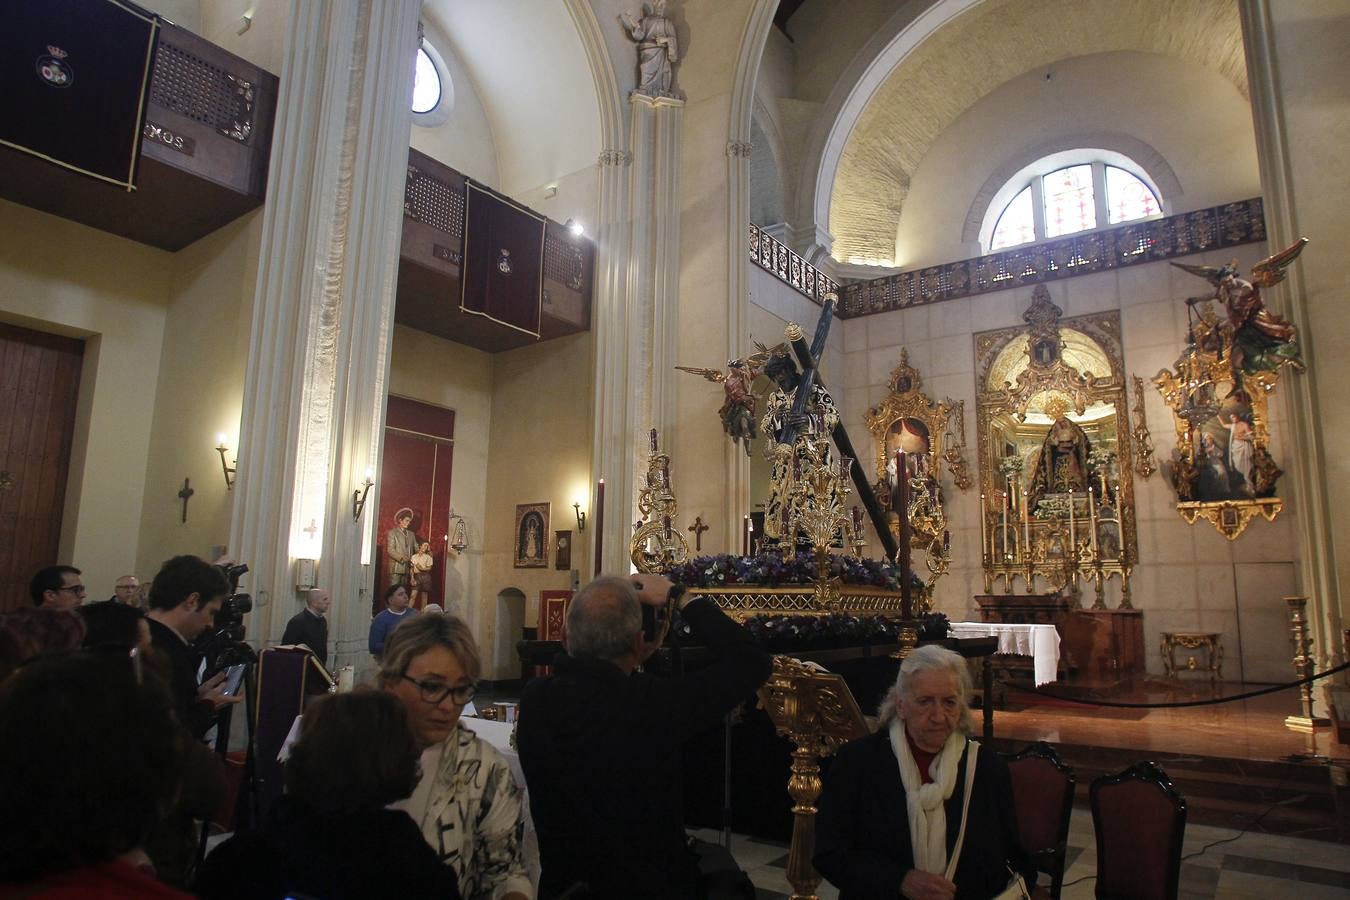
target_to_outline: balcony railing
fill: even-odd
[[[1154,220],[1128,224],[961,261],[844,285],[840,290],[839,316],[855,317],[1120,268],[1265,240],[1262,199],[1255,198]],[[786,279],[763,261],[761,265]]]
[[[749,224],[749,253],[752,261],[809,299],[818,304],[822,303],[826,294],[839,291],[839,285],[782,243],[766,233],[756,225]]]

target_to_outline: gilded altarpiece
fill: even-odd
[[[1129,580],[1138,556],[1131,467],[1133,458],[1119,315],[1113,311],[1064,319],[1043,285],[1036,288],[1022,326],[976,334],[978,476],[981,493],[981,535],[985,593],[992,593],[998,583],[1010,595],[1020,579],[1023,592],[1066,591],[1081,603],[1081,586],[1091,583],[1095,593],[1094,608],[1105,608],[1106,582],[1115,577],[1121,588],[1120,608],[1131,609]]]

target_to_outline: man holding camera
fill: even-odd
[[[770,675],[771,658],[709,599],[700,597],[681,604],[683,589],[654,574],[600,578],[583,588],[572,601],[567,616],[566,653],[553,660],[554,675],[531,682],[522,694],[517,737],[521,762],[530,788],[531,810],[539,838],[542,863],[541,898],[556,897],[584,883],[593,898],[692,898],[706,895],[696,855],[688,849],[684,827],[680,765],[681,747],[690,736],[719,722],[726,713],[751,695]],[[680,612],[697,642],[711,651],[712,663],[691,674],[661,679],[635,670],[660,647],[674,611]]]
[[[175,557],[165,562],[151,585],[147,613],[153,646],[167,658],[171,666],[171,689],[176,710],[181,722],[197,738],[203,737],[216,720],[216,714],[223,706],[239,702],[243,697],[226,695],[221,688],[227,673],[220,672],[199,685],[196,680],[202,657],[190,644],[213,626],[215,617],[230,589],[229,583],[220,569],[195,556],[185,555]]]

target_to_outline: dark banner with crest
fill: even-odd
[[[539,337],[542,298],[543,258],[546,218],[470,181],[466,181],[465,241],[460,309],[467,313],[484,316],[501,324]]]
[[[155,16],[123,0],[26,0],[8,5],[0,37],[0,143],[69,169],[133,191],[158,26]]]

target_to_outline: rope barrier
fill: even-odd
[[[1137,703],[1087,699],[1048,692],[1038,688],[1009,685],[1012,689],[1067,702],[1085,705],[1121,708],[1153,709],[1194,707],[1213,705],[1243,700],[1302,686],[1349,669],[1350,661],[1304,679],[1226,697],[1199,700],[1153,703]]]

